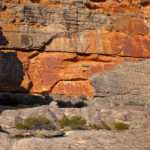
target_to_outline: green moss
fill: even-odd
[[[30,117],[25,119],[20,122],[16,123],[16,128],[19,129],[28,129],[26,130],[31,129],[42,129],[45,128],[43,129],[47,128],[45,129],[54,128],[54,126],[50,120],[45,117],[37,117],[39,118],[34,117]]]
[[[65,116],[65,117],[60,120],[59,123],[61,128],[69,127],[71,129],[75,129],[73,130],[78,129],[85,129],[86,127],[86,120],[80,116],[74,116],[70,118],[69,118]]]
[[[125,130],[129,129],[129,124],[121,122],[114,122],[113,125],[114,129],[119,130]]]
[[[102,129],[111,130],[115,129],[116,130],[124,130],[129,129],[129,124],[122,122],[115,122],[111,124],[106,123],[105,121],[102,121],[98,124],[91,124],[88,126],[92,129],[96,129],[97,130]]]
[[[22,123],[16,123],[16,128],[19,129],[27,129],[29,127],[27,127]]]

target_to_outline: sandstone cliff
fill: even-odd
[[[28,92],[33,94],[50,93],[61,94],[69,96],[82,96],[91,97],[95,95],[95,89],[90,80],[94,75],[114,68],[125,61],[142,61],[150,57],[150,19],[150,6],[148,0],[125,0],[121,1],[115,0],[51,0],[1,0],[0,5],[0,26],[1,30],[0,43],[0,47],[1,51],[0,56],[0,91],[5,92]]]
[[[0,0],[0,150],[78,150],[146,150],[150,149],[150,90],[150,1],[148,0]],[[60,139],[57,137],[66,135]]]

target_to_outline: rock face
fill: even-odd
[[[113,94],[121,92],[128,92],[132,87],[138,89],[144,86],[143,91],[147,90],[143,84],[149,83],[148,77],[139,72],[131,73],[131,81],[125,78],[130,75],[125,75],[121,70],[119,74],[114,73],[110,73],[108,80],[107,77],[103,75],[93,81],[100,85],[92,84],[90,79],[101,73],[114,69],[117,65],[127,61],[144,61],[150,57],[150,19],[149,15],[150,5],[149,1],[143,0],[125,0],[121,1],[113,0],[107,0],[103,1],[97,0],[29,0],[4,0],[0,2],[0,92],[18,92],[36,94],[41,94],[45,93],[50,94],[59,94],[69,96],[84,96],[89,99],[95,95],[102,94],[106,94],[110,89]],[[104,89],[104,93],[100,92],[101,88]],[[146,62],[144,66],[148,65]]]
[[[78,132],[74,132],[69,135],[69,137],[61,138],[60,139],[45,140],[33,138],[27,139],[23,139],[19,141],[14,144],[12,149],[15,150],[25,150],[29,149],[34,150],[40,150],[42,146],[44,150],[50,150],[48,149],[56,150],[62,148],[60,149],[67,150],[76,150],[77,148],[81,150],[88,149],[86,150],[90,150],[97,149],[95,150],[102,149],[108,149],[112,150],[121,149],[125,150],[128,149],[138,150],[143,149],[148,150],[149,146],[149,144],[148,140],[149,136],[146,132],[147,131],[143,132],[138,131],[135,136],[139,139],[137,141],[133,135],[133,134],[126,132],[123,136],[119,133],[115,133],[103,132],[104,131],[98,132],[95,131],[91,132],[87,132],[82,131]],[[145,136],[145,141],[142,140],[142,135]],[[131,144],[129,141],[133,141],[135,140],[136,141]],[[139,144],[140,142],[140,146]],[[31,146],[32,144],[32,148]]]
[[[150,0],[0,0],[0,150],[68,150],[130,150],[150,150],[150,92],[150,23]]]
[[[106,72],[99,74],[96,75],[91,78],[91,81],[96,90],[96,96],[103,97],[113,96],[120,95],[141,95],[141,94],[145,95],[150,93],[148,92],[150,87],[149,84],[150,79],[149,75],[150,71],[150,62],[148,59],[147,61],[135,62],[126,62],[122,64],[117,66],[116,69],[112,70],[113,71]]]
[[[148,150],[150,145],[149,144],[149,131],[145,130],[145,131],[138,130],[137,132],[133,131],[132,133],[128,132],[124,132],[123,135],[120,132],[116,133],[114,132],[112,133],[108,131],[99,131],[101,132],[93,131],[86,131],[88,132],[82,131],[75,131],[71,133],[70,133],[68,137],[60,138],[45,139],[35,138],[26,138],[15,140],[7,140],[8,136],[2,133],[0,135],[1,146],[0,150],[29,150],[27,149],[34,150],[41,150],[41,148],[44,150],[49,150],[49,149],[53,150],[57,150],[61,148],[63,150],[76,150],[76,148],[83,150],[85,149],[90,150],[97,149],[95,150],[102,149],[108,149],[113,150],[120,149],[127,150],[125,149],[142,150],[140,149]],[[144,141],[143,138],[142,138],[144,135]]]

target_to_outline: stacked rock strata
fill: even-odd
[[[146,93],[148,90],[148,85],[145,84],[144,77],[149,82],[150,78],[139,71],[139,72],[135,69],[139,64],[145,67],[149,65],[148,60],[144,63],[146,59],[150,58],[150,4],[149,0],[1,0],[0,3],[0,92],[7,92],[41,94],[45,93],[50,94],[59,94],[69,96],[83,96],[90,98],[97,95],[104,96],[116,90],[115,94],[119,94],[119,90],[123,89],[124,92],[130,92],[127,89],[133,90],[143,88]],[[126,61],[131,63],[128,72],[128,63],[119,68],[119,70],[112,74],[111,70],[115,70],[116,66],[125,62]],[[144,74],[149,69],[143,68],[142,67]],[[143,78],[137,81],[136,77]],[[106,77],[102,72],[107,73]],[[113,87],[109,86],[113,83]],[[104,92],[102,87],[105,87]]]

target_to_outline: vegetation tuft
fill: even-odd
[[[122,122],[114,122],[113,125],[114,129],[119,130],[125,130],[129,129],[129,124]]]
[[[55,127],[51,121],[45,117],[41,117],[35,118],[37,117],[30,117],[28,118],[27,118],[23,120],[20,122],[16,123],[16,128],[19,129],[24,129],[28,130],[35,129],[54,129]]]
[[[69,118],[65,116],[65,117],[60,120],[59,123],[61,128],[66,128],[67,127],[74,130],[81,129],[79,130],[84,129],[86,128],[86,120],[80,116],[74,116],[70,118]]]
[[[115,122],[111,124],[106,123],[105,121],[102,121],[98,124],[93,124],[89,125],[91,129],[101,130],[99,129],[113,130],[113,129],[116,130],[124,130],[129,129],[129,124],[122,122]]]

